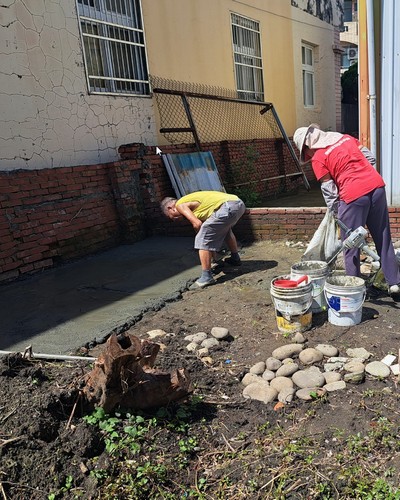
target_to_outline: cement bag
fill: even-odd
[[[331,211],[327,210],[325,216],[313,236],[301,260],[305,261],[312,260],[316,260],[328,262],[338,253],[342,245],[337,233],[337,228],[335,218]]]

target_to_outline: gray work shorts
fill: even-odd
[[[222,204],[219,209],[214,212],[202,225],[195,239],[195,249],[213,251],[219,251],[223,246],[224,241],[231,229],[245,212],[246,208],[244,204],[240,199],[236,201],[229,201]]]

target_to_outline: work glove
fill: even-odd
[[[339,195],[338,190],[336,185],[332,179],[321,183],[321,190],[326,204],[329,210],[333,213],[336,218],[338,213],[339,199]]]

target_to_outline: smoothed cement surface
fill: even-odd
[[[153,237],[130,245],[125,245],[11,283],[0,285],[0,351],[22,351],[31,344],[34,353],[57,354],[72,354],[80,347],[94,341],[101,341],[112,332],[133,324],[142,313],[153,308],[157,309],[167,300],[174,300],[201,272],[197,253],[193,248],[193,237]]]

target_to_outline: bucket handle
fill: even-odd
[[[324,290],[324,293],[325,299],[329,309],[330,309],[335,316],[340,317],[333,308],[329,307],[329,304],[325,288]],[[347,311],[350,312],[358,312],[362,307],[366,297],[366,290],[364,290],[362,299],[361,304],[355,311]]]

